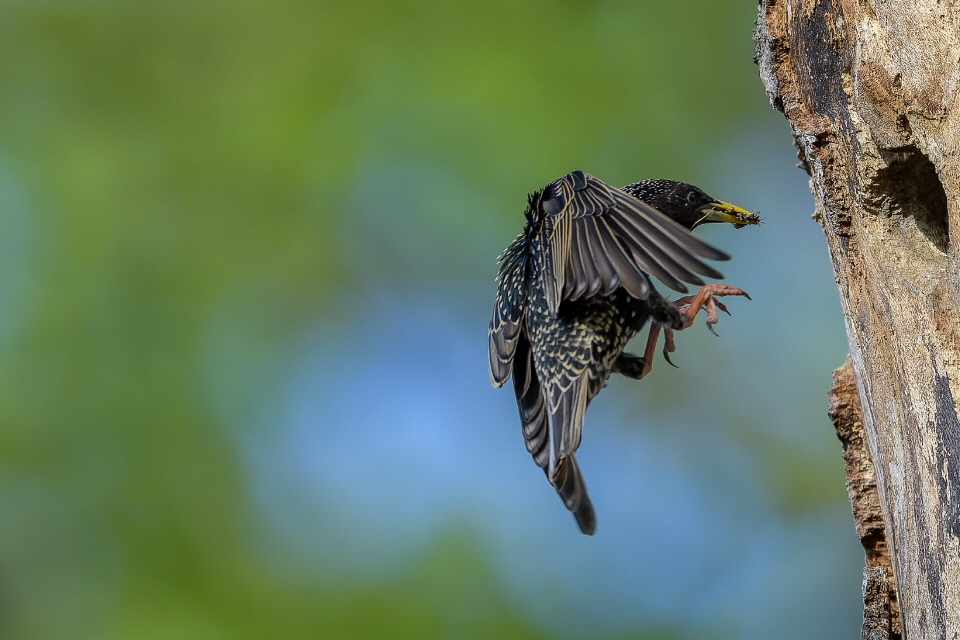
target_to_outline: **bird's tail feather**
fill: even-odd
[[[596,521],[593,507],[588,495],[584,479],[574,456],[571,455],[561,460],[557,468],[555,476],[551,481],[568,510],[572,512],[582,533],[586,535],[593,535],[596,527]]]

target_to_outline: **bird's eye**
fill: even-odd
[[[692,192],[689,192],[687,196],[687,200],[689,204],[696,204],[698,197],[696,193],[691,191]]]

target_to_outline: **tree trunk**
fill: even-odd
[[[864,638],[897,637],[900,623],[907,639],[960,638],[960,428],[955,399],[960,393],[960,277],[957,262],[960,227],[960,0],[762,0],[757,26],[757,62],[772,105],[786,114],[794,134],[802,166],[810,173],[818,220],[823,228],[836,274],[849,341],[866,450],[860,458],[872,459],[880,508],[900,612],[888,607],[887,623],[864,627]],[[865,597],[882,592],[876,563],[866,571]],[[859,514],[858,529],[869,529]]]

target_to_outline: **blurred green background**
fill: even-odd
[[[850,638],[858,633],[862,558],[846,503],[840,448],[825,417],[825,391],[847,348],[831,270],[784,119],[770,109],[751,59],[755,1],[707,0],[556,2],[136,2],[116,0],[0,1],[0,637],[14,639],[373,638]],[[580,457],[598,513],[598,535],[585,539],[524,450],[511,391],[489,388],[485,351],[496,255],[520,231],[526,193],[577,167],[618,185],[651,176],[681,179],[764,215],[766,225],[741,230],[708,228],[703,235],[736,256],[723,271],[754,298],[732,300],[714,338],[700,324],[678,336],[677,370],[660,363],[645,381],[613,380],[588,413]]]

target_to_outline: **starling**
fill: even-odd
[[[512,374],[525,445],[576,520],[584,535],[595,532],[595,514],[574,454],[579,445],[585,410],[614,371],[639,380],[649,369],[656,337],[653,333],[644,358],[623,351],[627,343],[650,319],[669,330],[685,328],[703,304],[708,306],[708,322],[716,322],[714,295],[745,294],[738,288],[717,284],[705,286],[699,275],[720,279],[722,275],[702,260],[727,260],[730,256],[693,236],[688,230],[704,222],[729,222],[738,227],[759,222],[758,215],[714,199],[692,185],[666,180],[645,180],[617,189],[584,172],[576,170],[528,196],[525,229],[500,256],[496,298],[489,330],[489,372],[494,387],[501,387]],[[681,300],[688,304],[680,308],[652,288],[650,275],[676,291],[687,292],[684,282],[703,286],[697,296]],[[668,333],[667,353],[673,345]]]

